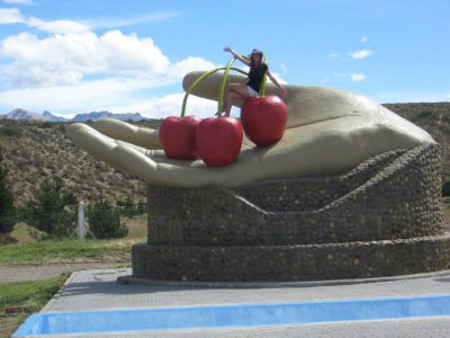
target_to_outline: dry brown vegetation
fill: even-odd
[[[443,178],[450,180],[450,102],[439,102],[437,103],[417,103],[395,104],[384,104],[385,107],[405,118],[424,129],[442,146]]]
[[[86,152],[73,144],[65,135],[67,124],[59,123],[32,123],[7,120],[0,120],[0,143],[4,148],[4,156],[9,169],[9,182],[17,205],[22,205],[28,201],[45,178],[62,178],[64,190],[73,193],[77,198],[89,203],[97,200],[102,196],[114,202],[130,197],[134,202],[142,201],[145,197],[145,185],[142,180],[134,176],[119,171],[102,162],[95,159]]]

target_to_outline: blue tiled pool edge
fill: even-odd
[[[40,313],[31,315],[19,328],[12,337],[48,335],[55,334],[79,334],[117,332],[157,331],[168,330],[258,327],[280,325],[297,325],[313,323],[409,318],[440,316],[450,316],[450,295],[424,296],[366,299],[285,303],[255,304],[248,304],[217,306],[194,306],[169,308],[127,309],[96,311]]]

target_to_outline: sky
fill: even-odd
[[[258,1],[146,0],[0,0],[0,115],[18,107],[38,113],[48,110],[56,115],[71,117],[78,113],[106,110],[116,113],[138,112],[147,117],[158,118],[179,114],[184,93],[181,84],[184,74],[194,70],[209,70],[227,63],[231,56],[222,49],[228,45],[238,53],[247,54],[255,47],[263,49],[268,58],[270,71],[282,81],[288,84],[339,88],[367,96],[380,103],[450,101],[450,1],[446,0],[262,0]],[[214,102],[199,98],[189,97],[187,113],[204,117],[213,115],[217,108]]]

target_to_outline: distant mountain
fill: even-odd
[[[43,116],[23,109],[19,108],[13,110],[7,114],[3,116],[3,118],[15,120],[38,121],[41,122],[47,121],[51,120]]]
[[[20,108],[18,108],[5,115],[0,115],[0,119],[3,118],[16,120],[46,122],[44,121],[57,122],[78,122],[95,121],[101,118],[111,118],[120,120],[125,121],[130,121],[137,122],[143,120],[153,120],[151,119],[145,118],[139,113],[133,113],[115,114],[108,111],[93,112],[89,113],[77,114],[74,118],[70,119],[54,115],[48,111],[44,111],[41,115],[31,112],[25,110]]]
[[[43,117],[49,120],[56,122],[69,122],[70,120],[63,117],[57,116],[56,116],[52,114],[46,110],[46,111],[43,112],[42,117]]]
[[[73,122],[85,122],[89,120],[93,121],[97,120],[101,118],[113,118],[118,119],[124,121],[128,121],[130,120],[134,122],[139,121],[144,119],[141,115],[140,113],[134,113],[116,114],[106,111],[103,111],[99,112],[93,112],[85,114],[78,114],[70,121]]]

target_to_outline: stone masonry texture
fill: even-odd
[[[450,235],[444,232],[440,202],[441,185],[440,176],[441,167],[439,146],[428,144],[409,150],[401,149],[384,153],[368,159],[352,170],[336,175],[277,179],[235,188],[227,188],[210,186],[192,189],[148,185],[148,243],[135,245],[133,249],[133,276],[142,278],[166,280],[199,281],[288,281],[389,276],[441,270],[449,268],[450,258]]]

